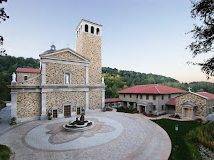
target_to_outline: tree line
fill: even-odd
[[[177,80],[172,78],[154,74],[149,74],[131,71],[119,70],[115,68],[106,67],[102,67],[102,76],[104,77],[106,86],[107,86],[106,91],[106,98],[115,98],[119,97],[119,94],[115,92],[137,85],[156,84],[161,84],[163,85],[181,89],[186,90],[188,90],[188,87],[191,87],[193,92],[200,92],[204,91],[212,93],[214,93],[214,83],[206,82],[197,82],[185,83],[181,83]],[[39,63],[39,59],[8,56],[0,56],[0,101],[3,101],[10,100],[10,89],[6,86],[11,84],[11,76],[14,71],[19,67],[26,68],[39,68],[40,64]]]

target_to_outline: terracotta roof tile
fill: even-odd
[[[213,94],[206,92],[197,92],[197,94],[201,95],[208,98],[209,99],[214,99],[214,94]]]
[[[169,100],[166,104],[166,105],[170,105],[175,106],[175,98],[173,98]]]
[[[123,101],[119,98],[107,98],[109,99],[105,99],[105,103],[110,102],[114,102]]]
[[[40,69],[24,68],[18,68],[17,67],[16,72],[31,73],[40,73]]]
[[[186,91],[179,89],[170,87],[157,84],[152,84],[148,85],[139,85],[129,88],[116,92],[119,93],[130,93],[147,94],[164,94],[181,93],[186,92]]]

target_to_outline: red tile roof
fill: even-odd
[[[114,102],[123,101],[119,98],[107,98],[109,99],[105,99],[105,103],[110,102]]]
[[[170,105],[175,106],[175,98],[173,98],[169,100],[166,104],[166,105]]]
[[[32,73],[40,73],[40,69],[24,68],[18,68],[17,67],[16,72]]]
[[[214,99],[214,94],[213,94],[206,92],[198,92],[196,93],[202,96],[207,97],[209,99]]]
[[[186,92],[186,91],[179,89],[170,87],[157,84],[152,84],[148,85],[139,85],[129,88],[116,92],[119,93],[130,93],[147,94],[164,94],[181,93]]]

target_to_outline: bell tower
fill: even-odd
[[[89,76],[89,84],[100,84],[102,80],[101,79],[102,74],[101,57],[101,43],[102,25],[101,25],[85,20],[82,19],[76,29],[76,49],[77,53],[78,53],[86,58],[90,61],[89,68],[89,72],[88,70]]]

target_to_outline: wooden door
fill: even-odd
[[[78,107],[77,110],[77,115],[81,114],[80,113],[80,107]]]
[[[186,110],[185,114],[186,112],[186,117],[189,118],[191,118],[191,109],[186,109]]]
[[[64,117],[70,117],[71,115],[71,106],[70,105],[68,106],[64,106]]]
[[[57,118],[57,110],[53,110],[53,118]]]

